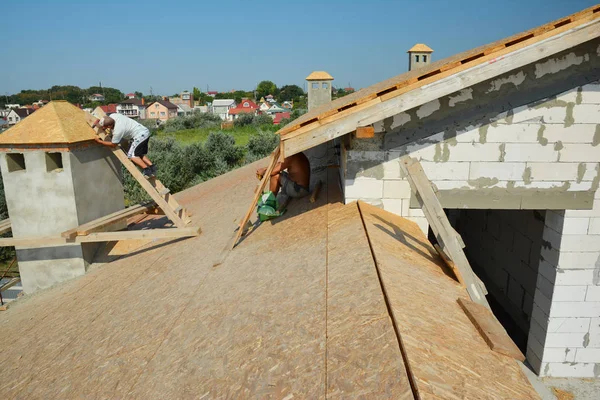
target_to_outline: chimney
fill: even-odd
[[[417,44],[408,50],[409,58],[409,71],[424,67],[425,66],[430,64],[431,60],[431,54],[434,50],[424,44]]]
[[[143,96],[141,99],[142,106],[143,105],[145,105],[145,100]]]

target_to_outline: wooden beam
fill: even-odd
[[[1,235],[8,232],[12,230],[10,219],[6,219],[1,221],[0,222],[0,235]]]
[[[150,212],[158,206],[153,201],[148,203],[135,205],[108,215],[86,223],[80,226],[61,233],[61,236],[71,240],[76,236],[87,235],[90,233],[99,231],[109,226],[127,219],[138,214]]]
[[[467,63],[459,69],[451,69],[421,81],[419,87],[408,86],[404,89],[395,91],[329,117],[319,120],[319,125],[315,127],[308,125],[282,136],[282,153],[287,157],[356,130],[357,127],[369,125],[405,111],[495,77],[501,73],[527,65],[600,36],[600,20],[590,20],[593,16],[586,17],[588,21],[574,28],[567,26],[540,35],[540,41],[532,44],[521,43],[480,58],[481,63],[472,67]]]
[[[19,278],[12,278],[12,279],[7,282],[7,283],[0,287],[0,293],[9,289],[13,286],[19,283],[22,280]]]
[[[363,139],[370,138],[374,137],[374,127],[372,126],[368,126],[364,127],[358,127],[356,130],[356,138],[359,139]]]
[[[455,264],[449,257],[440,247],[438,244],[435,244],[434,247],[442,259],[446,264],[453,272],[456,277],[458,282],[465,286],[466,286],[464,280],[460,271]],[[487,289],[481,280],[478,276],[474,274],[475,278],[479,284],[481,289],[486,296],[488,293]],[[466,246],[462,246],[463,249]]]
[[[481,305],[465,299],[459,298],[457,301],[460,306],[486,342],[493,351],[516,359],[520,361],[525,361],[525,357],[509,336],[504,328],[489,309]]]
[[[61,236],[35,237],[11,238],[0,238],[0,247],[12,246],[16,246],[24,248],[32,248],[49,247],[73,244],[128,240],[151,239],[179,238],[197,236],[200,234],[200,228],[196,227],[187,227],[185,228],[178,228],[156,229],[130,231],[108,232],[94,232],[84,236],[77,236],[70,240]]]
[[[431,228],[435,235],[442,250],[449,255],[459,271],[467,291],[472,300],[489,308],[489,305],[484,293],[479,284],[462,249],[461,245],[462,241],[458,239],[459,236],[451,225],[445,213],[434,192],[431,184],[418,161],[407,156],[400,158],[400,166],[406,176],[412,189],[415,194],[429,223]]]

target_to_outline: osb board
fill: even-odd
[[[327,297],[327,398],[357,398],[361,396],[370,398],[414,399],[395,333],[388,313],[372,256],[357,206],[354,202],[342,207],[330,206],[328,221],[328,274]]]
[[[228,240],[251,200],[256,183],[255,170],[267,162],[263,160],[177,194],[177,199],[193,213],[193,224],[202,224],[205,234],[191,239],[155,242],[115,261],[92,269],[84,276],[16,302],[0,316],[1,333],[11,338],[10,346],[2,346],[0,392],[6,398],[290,398],[325,398],[327,374],[335,375],[335,370],[326,371],[327,326],[326,321],[327,244],[328,182],[315,204],[305,199],[291,202],[287,214],[272,223],[265,223],[248,235],[219,267],[212,268],[213,260]],[[373,380],[373,388],[379,388],[380,383]]]
[[[375,98],[382,92],[394,88],[406,87],[417,83],[416,87],[420,86],[417,82],[422,81],[429,74],[439,70],[444,71],[454,69],[461,69],[464,65],[469,63],[476,65],[478,61],[472,58],[482,54],[488,55],[505,48],[512,43],[524,38],[533,44],[539,39],[534,37],[561,27],[567,20],[575,26],[578,20],[588,17],[600,18],[600,13],[596,11],[600,6],[597,5],[546,24],[495,42],[472,49],[438,61],[424,67],[398,75],[318,107],[282,128],[278,133],[283,136],[299,128],[302,124],[318,126],[317,122],[306,123],[314,119],[322,119],[337,113],[339,109],[343,109],[354,104],[360,104]],[[431,83],[434,79],[422,83]],[[528,39],[529,35],[535,35]]]
[[[463,399],[539,399],[515,360],[492,351],[457,303],[457,298],[468,298],[466,291],[461,285],[448,276],[444,264],[417,225],[403,218],[361,202],[360,207],[374,252],[377,265],[396,325],[408,358],[409,367],[415,379],[420,398]]]
[[[0,145],[14,145],[23,144],[27,145],[36,144],[67,144],[80,142],[94,140],[95,136],[94,132],[86,122],[85,113],[84,111],[65,101],[53,101],[28,116],[17,124],[9,129],[0,136]]]

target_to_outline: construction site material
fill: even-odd
[[[5,219],[0,222],[0,235],[4,234],[12,230],[11,226],[10,219]]]
[[[413,376],[419,398],[454,399],[539,399],[515,360],[491,350],[476,328],[455,300],[466,297],[465,289],[451,277],[446,274],[443,263],[417,224],[360,201],[359,205],[392,318],[407,357],[408,368]]]
[[[366,127],[358,127],[356,130],[356,138],[359,139],[365,139],[374,137],[374,127],[372,126],[368,126]]]
[[[317,199],[322,185],[322,181],[319,180],[315,185],[311,194],[310,198],[310,202],[314,204]]]
[[[450,224],[445,213],[434,192],[431,184],[418,161],[406,156],[400,160],[400,166],[410,184],[412,191],[414,192],[443,252],[449,255],[459,271],[468,293],[472,300],[479,304],[489,307],[480,283],[476,278],[462,249],[464,243],[458,234]]]
[[[112,230],[111,228],[115,225],[121,223],[131,217],[139,214],[152,212],[157,206],[153,201],[148,203],[135,205],[122,210],[89,222],[80,226],[61,233],[61,236],[68,239],[72,239],[79,235],[82,236],[95,232],[107,230]]]
[[[435,244],[434,247],[442,259],[445,263],[453,272],[457,280],[464,286],[466,286],[463,279],[459,269],[458,269],[456,265],[442,249],[440,248],[439,244]],[[485,286],[481,280],[478,276],[474,274],[475,279],[478,281],[479,285],[483,291],[485,295],[489,294]],[[464,242],[462,248],[465,248]]]
[[[366,126],[492,78],[510,70],[521,67],[585,42],[600,35],[600,13],[597,6],[544,26],[504,40],[466,52],[395,77],[334,101],[309,112],[278,132],[282,137],[281,145],[283,157],[287,157],[355,130],[360,126]],[[428,90],[418,90],[426,85]]]
[[[525,361],[525,357],[509,336],[504,328],[489,309],[478,304],[462,298],[459,298],[457,301],[460,306],[492,350],[498,353],[503,354],[521,361]]]
[[[184,228],[152,229],[148,230],[108,232],[93,232],[83,236],[76,236],[70,239],[60,236],[5,238],[0,238],[0,247],[13,246],[17,246],[23,248],[35,248],[50,247],[73,244],[111,241],[149,239],[178,238],[197,236],[200,234],[200,227],[186,227]]]

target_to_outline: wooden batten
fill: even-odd
[[[359,139],[364,139],[373,138],[374,136],[374,127],[372,126],[368,126],[364,127],[358,127],[356,130],[356,138]]]

